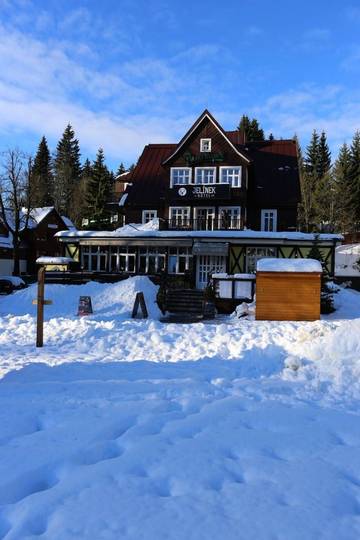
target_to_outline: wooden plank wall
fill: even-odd
[[[320,319],[320,305],[321,273],[257,272],[256,279],[256,320],[269,320],[312,321]]]

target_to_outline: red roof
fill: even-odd
[[[168,176],[168,172],[162,165],[163,161],[170,156],[177,146],[176,144],[148,144],[144,149],[135,168],[132,172],[129,180],[133,185],[127,190],[129,194],[126,201],[126,207],[130,204],[142,204],[145,202],[151,206],[153,203],[157,204],[160,197],[164,195],[164,190],[168,185],[169,181]]]

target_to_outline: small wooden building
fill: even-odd
[[[258,261],[256,279],[256,320],[272,320],[313,321],[320,318],[320,300],[322,267],[319,261],[312,259],[275,259],[269,258]]]

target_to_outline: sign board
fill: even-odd
[[[230,184],[202,184],[200,185],[189,185],[177,186],[169,190],[169,198],[179,201],[181,200],[186,201],[203,199],[201,200],[222,199],[230,199]]]
[[[197,155],[193,155],[189,152],[185,153],[183,157],[188,165],[194,165],[206,163],[211,163],[211,164],[224,162],[224,154],[217,152],[203,152]]]
[[[77,315],[80,316],[85,316],[89,315],[93,313],[91,298],[90,296],[80,296],[79,301],[78,311]]]
[[[138,292],[137,291],[132,313],[132,318],[135,318],[137,315],[139,307],[141,308],[142,316],[142,318],[148,318],[148,313],[147,309],[143,292]]]

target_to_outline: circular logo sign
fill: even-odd
[[[180,189],[179,187],[178,193],[180,196],[184,196],[188,193],[187,192],[186,188],[182,187]]]

